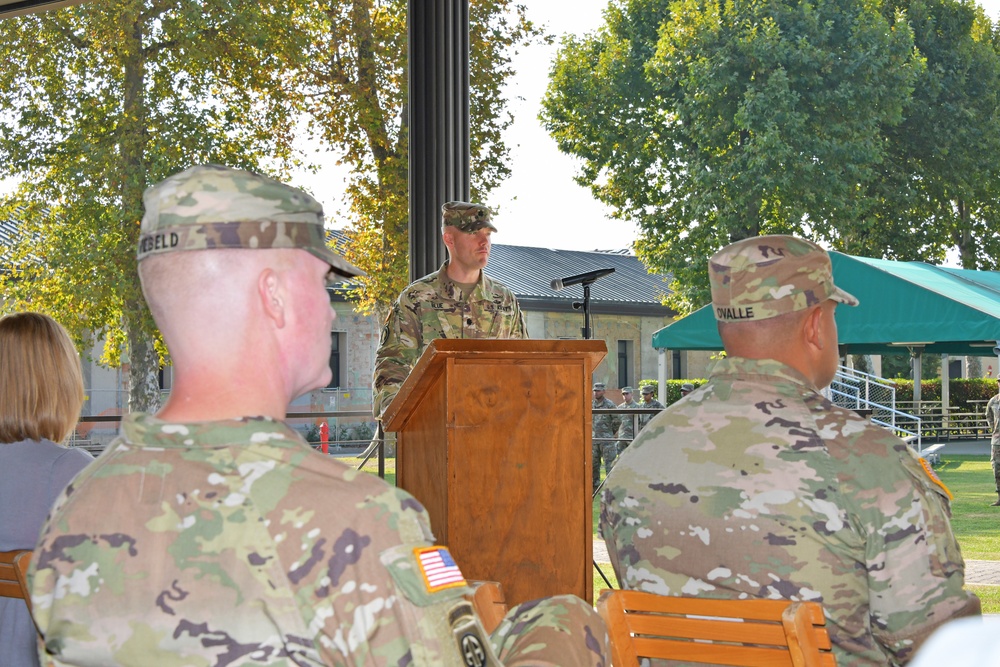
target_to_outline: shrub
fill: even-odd
[[[708,381],[703,379],[680,379],[667,381],[667,396],[666,404],[669,405],[681,398],[681,388],[683,384],[688,383],[692,385],[696,389]],[[654,398],[658,397],[658,388],[659,384],[657,380],[649,379],[639,380],[638,386],[641,387],[649,385],[654,387]]]

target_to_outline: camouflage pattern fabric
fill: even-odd
[[[603,459],[606,473],[610,473],[618,455],[618,444],[614,441],[597,441],[597,438],[615,438],[618,430],[621,425],[621,416],[614,414],[593,414],[592,419],[592,474],[593,490],[597,489],[600,479],[600,466]],[[592,409],[616,409],[615,404],[606,397],[599,399],[592,399]]]
[[[620,425],[616,436],[622,439],[618,443],[618,454],[625,450],[631,443],[635,435],[635,423],[636,415],[620,415]],[[620,403],[617,407],[623,409],[631,409],[640,407],[636,401],[634,399]]]
[[[707,385],[663,411],[625,452],[604,484],[600,525],[617,577],[624,587],[661,594],[732,598],[781,598],[822,602],[838,667],[903,665],[933,629],[952,618],[980,613],[979,599],[964,590],[964,562],[950,527],[947,492],[900,439],[826,400],[796,371],[776,361],[729,357],[718,362]]]
[[[665,409],[665,405],[656,399],[652,399],[648,404],[644,401],[639,404],[639,407],[649,409],[656,408],[661,410]],[[650,414],[644,414],[639,416],[639,427],[640,433],[656,415]]]
[[[433,541],[425,511],[414,498],[379,479],[316,453],[287,425],[264,418],[176,425],[139,413],[123,420],[123,433],[96,462],[83,471],[58,500],[36,548],[30,578],[36,619],[43,637],[39,656],[46,665],[441,665],[479,665],[560,664],[567,654],[574,665],[603,665],[604,628],[591,607],[574,598],[552,598],[514,608],[492,639],[487,637],[465,596],[470,590],[459,573],[444,585],[432,585],[421,564]]]
[[[1000,394],[991,397],[987,403],[985,410],[985,417],[988,425],[991,431],[991,460],[996,486],[997,493],[1000,494]]]
[[[483,228],[488,228],[494,232],[498,232],[492,221],[492,211],[483,205],[472,203],[456,201],[446,202],[442,207],[442,228],[452,226],[465,233],[473,233]]]
[[[733,322],[762,320],[804,309],[829,299],[851,306],[859,305],[857,299],[834,285],[829,255],[820,246],[807,240],[785,235],[772,235],[749,238],[727,245],[709,259],[709,274],[712,297],[713,311],[717,320]]]
[[[479,281],[468,296],[447,275],[445,262],[441,269],[416,281],[404,289],[390,311],[382,331],[380,345],[376,353],[373,383],[373,413],[378,419],[389,404],[429,343],[436,338],[461,338],[520,339],[527,338],[525,319],[514,295],[509,289],[481,272]]]
[[[350,277],[364,274],[326,246],[323,211],[319,202],[302,191],[261,175],[220,165],[199,165],[174,175],[147,189],[143,197],[145,211],[141,224],[136,258],[140,261],[151,255],[169,252],[214,249],[264,249],[273,248],[302,249],[326,262],[341,276]]]

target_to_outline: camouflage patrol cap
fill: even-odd
[[[192,167],[148,188],[143,195],[145,211],[141,224],[137,260],[161,253],[210,249],[270,249],[293,248],[304,250],[329,264],[335,272],[347,278],[364,274],[326,245],[322,206],[312,197],[300,190],[254,173],[218,165],[202,165]]]
[[[472,233],[482,228],[487,227],[493,231],[498,231],[492,222],[492,212],[487,207],[477,204],[455,201],[445,203],[442,207],[442,227],[452,226],[466,233]]]
[[[646,385],[640,388],[640,390],[642,395],[649,395],[654,393],[654,389],[652,385]]]
[[[688,392],[690,392],[694,390],[694,386],[692,384],[688,383],[683,383],[681,387],[681,391]]]
[[[621,389],[622,394],[623,393],[633,393],[633,388],[630,386],[626,386]]]
[[[601,382],[595,382],[593,385],[593,390],[605,390],[605,383]]]
[[[716,320],[725,322],[758,321],[801,310],[829,299],[851,306],[859,304],[857,299],[834,285],[830,258],[825,250],[810,241],[787,235],[774,235],[748,238],[726,246],[709,259],[709,269],[713,309]]]

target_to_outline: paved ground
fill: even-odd
[[[966,560],[966,582],[970,584],[983,585],[1000,585],[1000,561]],[[990,440],[982,439],[967,441],[955,441],[947,443],[943,449],[938,452],[942,455],[954,454],[961,455],[973,455],[980,454],[986,457],[990,455]],[[594,561],[602,565],[610,562],[606,546],[602,539],[595,538],[593,551]],[[609,565],[601,569],[608,573],[612,571]]]

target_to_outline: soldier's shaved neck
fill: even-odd
[[[835,303],[829,301],[803,310],[758,321],[718,322],[718,329],[728,355],[753,359],[771,359],[779,361],[800,372],[817,388],[824,386],[832,378],[827,367],[830,354],[836,355],[837,336],[831,313],[829,324],[822,318],[825,312],[835,307]]]
[[[140,273],[146,297],[174,363],[174,387],[168,402],[159,414],[170,422],[262,415],[282,417],[290,397],[280,396],[288,369],[282,367],[282,350],[263,302],[262,279],[269,275],[282,284],[281,276],[295,271],[295,258],[304,251],[287,249],[277,250],[245,250],[228,249],[178,252],[146,258],[140,264]],[[248,359],[253,359],[255,371],[260,374],[252,385],[232,381],[241,376]],[[289,298],[286,290],[274,293],[279,300]]]

